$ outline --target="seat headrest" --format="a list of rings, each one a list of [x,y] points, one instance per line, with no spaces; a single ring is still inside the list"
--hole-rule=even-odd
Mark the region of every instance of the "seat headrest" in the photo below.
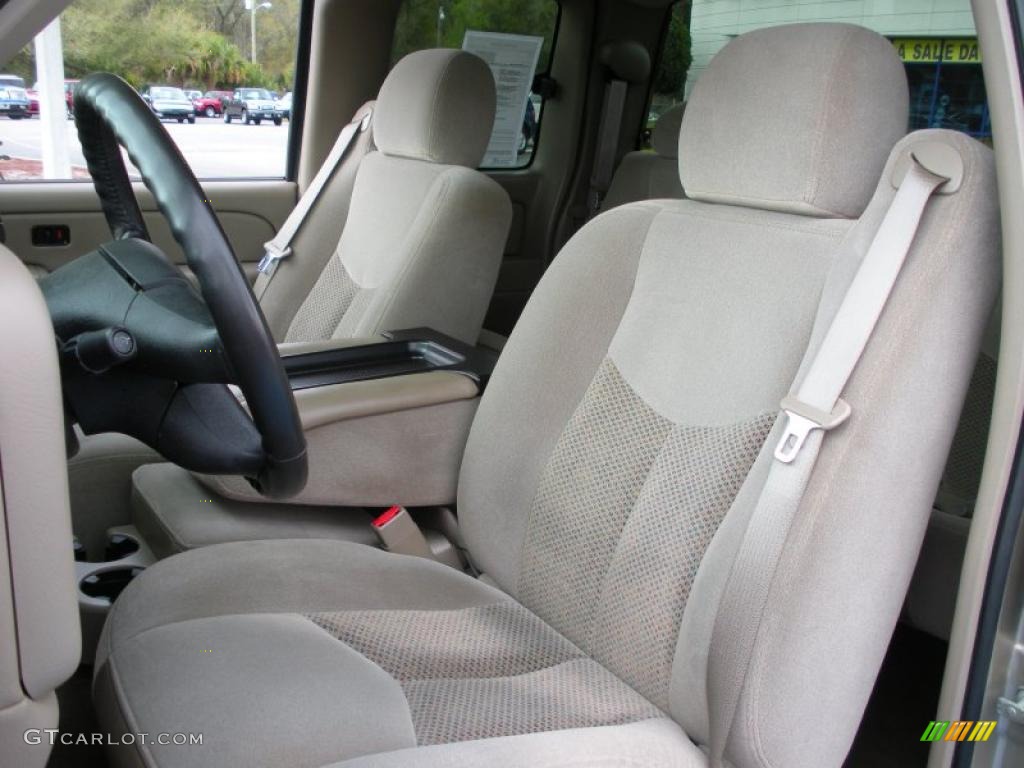
[[[679,147],[681,182],[692,199],[823,217],[859,217],[867,206],[893,145],[907,132],[908,88],[904,68],[891,43],[877,33],[852,24],[810,23],[764,28],[736,37],[715,56],[693,89],[682,124]]]
[[[658,155],[668,158],[674,158],[678,156],[679,138],[682,120],[686,104],[680,103],[673,106],[661,114],[652,128],[650,141],[651,147]]]
[[[476,168],[480,163],[490,139],[496,108],[495,84],[490,68],[480,57],[464,51],[451,49],[431,49],[410,53],[396,64],[382,85],[377,101],[374,132],[376,146],[384,154],[438,163]]]

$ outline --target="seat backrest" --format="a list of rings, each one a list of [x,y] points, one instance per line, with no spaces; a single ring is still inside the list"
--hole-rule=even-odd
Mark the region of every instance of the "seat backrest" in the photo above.
[[[685,195],[680,182],[678,162],[678,140],[685,104],[677,104],[665,111],[657,120],[651,132],[651,151],[635,151],[625,155],[616,170],[606,195],[601,204],[601,210],[606,211],[623,204],[644,200],[659,199],[682,199]]]
[[[363,159],[375,149],[372,118],[376,108],[376,100],[371,100],[363,104],[352,116],[352,121],[362,120],[368,114],[372,117],[366,129],[357,133],[344,157],[332,173],[291,243],[293,256],[283,261],[259,298],[260,305],[275,340],[282,342],[292,321],[331,259],[335,257],[337,246],[348,218],[356,175]]]
[[[26,729],[57,729],[58,711],[55,689],[73,674],[80,659],[81,643],[68,493],[63,411],[59,370],[51,318],[35,280],[17,257],[0,244],[0,322],[18,331],[3,333],[0,353],[8,363],[0,369],[0,752],[13,766],[45,766],[50,747],[45,736],[37,745],[26,739]]]
[[[578,232],[549,267],[512,334],[481,402],[465,451],[459,490],[460,520],[467,544],[482,571],[682,724],[697,743],[709,743],[708,697],[719,690],[709,676],[710,640],[727,577],[771,462],[780,429],[778,409],[827,327],[894,196],[893,166],[920,141],[944,142],[960,153],[967,171],[959,190],[932,200],[889,302],[843,395],[854,415],[827,437],[775,574],[742,695],[726,758],[735,765],[839,765],[848,750],[900,609],[998,279],[998,218],[991,150],[962,134],[934,130],[905,137],[909,101],[902,64],[887,40],[859,26],[805,23],[759,30],[732,40],[711,63],[693,91],[682,126],[679,163],[686,200],[635,203],[602,214]]]
[[[289,342],[371,335],[386,330],[426,326],[475,344],[493,291],[512,216],[509,196],[496,182],[476,170],[489,142],[496,107],[495,86],[490,69],[479,57],[460,50],[437,49],[412,53],[395,65],[380,90],[373,119],[375,149],[359,162],[343,229],[325,264],[313,257],[304,262],[298,241],[295,256],[282,266],[315,275],[307,294],[296,307],[294,291],[288,291],[293,314],[266,306],[274,301],[275,278],[265,297],[265,311],[278,339]],[[328,218],[327,228],[338,225]],[[315,222],[303,229],[318,229]]]

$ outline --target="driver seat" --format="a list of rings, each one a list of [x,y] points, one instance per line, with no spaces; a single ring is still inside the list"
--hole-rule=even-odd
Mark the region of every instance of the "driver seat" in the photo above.
[[[756,571],[767,597],[723,755],[731,766],[840,766],[850,746],[900,610],[998,279],[998,216],[991,150],[964,135],[934,130],[905,137],[908,86],[891,43],[862,27],[814,23],[757,30],[731,41],[710,64],[693,93],[680,136],[681,179],[691,199],[634,203],[602,214],[578,232],[549,268],[526,308],[482,397],[465,452],[459,487],[459,522],[481,578],[423,559],[341,541],[303,540],[249,541],[206,546],[164,559],[132,582],[113,606],[97,651],[93,693],[102,724],[113,732],[202,733],[202,745],[148,744],[121,748],[120,765],[378,768],[405,766],[705,765],[730,666],[718,641],[730,608],[723,595],[782,433],[777,407],[821,339],[894,196],[894,168],[922,141],[942,143],[960,155],[965,170],[958,190],[932,198],[883,314],[843,394],[853,415],[824,441],[776,567]]]

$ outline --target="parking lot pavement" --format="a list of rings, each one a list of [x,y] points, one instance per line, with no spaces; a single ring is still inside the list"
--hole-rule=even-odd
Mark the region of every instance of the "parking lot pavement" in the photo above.
[[[164,122],[166,128],[200,179],[249,177],[280,178],[285,174],[290,122],[285,122],[281,127],[266,122],[258,126],[238,123],[226,124],[219,118],[197,118],[196,124]],[[41,122],[37,119],[15,121],[0,118],[0,154],[20,159],[41,160]],[[85,166],[73,120],[68,120],[66,126],[73,166]]]

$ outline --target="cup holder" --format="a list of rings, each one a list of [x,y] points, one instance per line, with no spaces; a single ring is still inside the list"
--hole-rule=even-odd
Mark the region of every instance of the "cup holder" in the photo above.
[[[106,562],[114,562],[128,557],[138,552],[140,548],[139,542],[133,537],[129,535],[120,533],[116,533],[109,537],[105,547],[103,561]]]
[[[92,573],[81,579],[79,586],[82,593],[92,598],[100,599],[112,603],[120,594],[132,579],[145,569],[141,567],[121,567]]]

